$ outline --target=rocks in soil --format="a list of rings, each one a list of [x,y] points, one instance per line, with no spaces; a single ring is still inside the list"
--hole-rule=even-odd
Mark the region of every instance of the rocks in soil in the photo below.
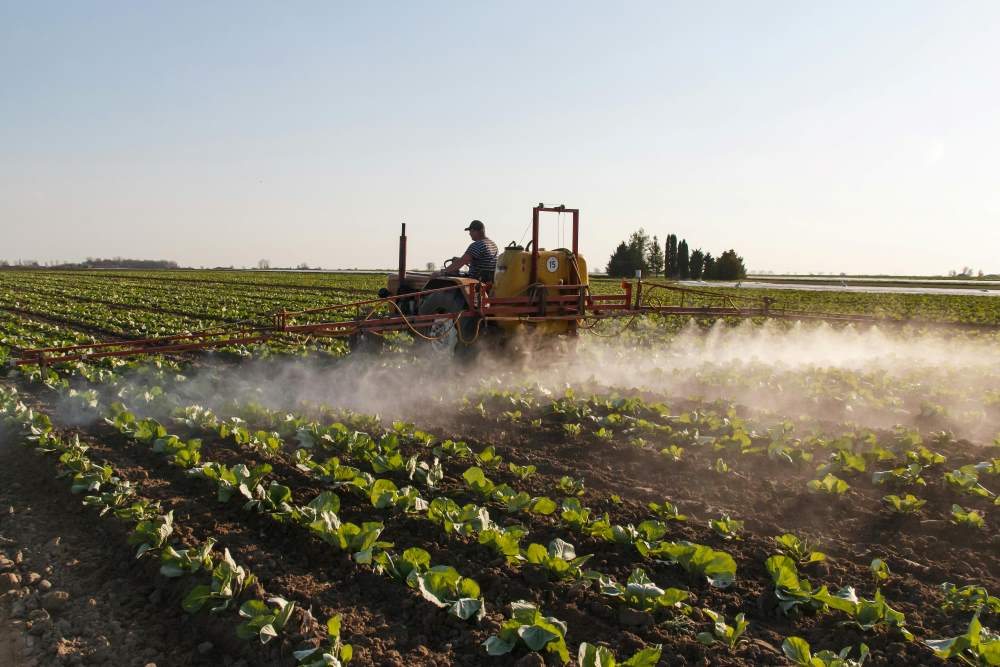
[[[14,572],[5,572],[0,575],[0,590],[7,590],[18,587],[21,583],[21,576]]]

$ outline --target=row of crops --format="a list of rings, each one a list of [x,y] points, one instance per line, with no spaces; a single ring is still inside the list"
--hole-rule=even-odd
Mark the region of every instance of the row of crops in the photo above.
[[[777,364],[706,356],[731,334],[711,329],[702,348],[682,347],[700,332],[648,320],[614,343],[585,345],[567,365],[584,371],[479,368],[460,391],[450,387],[457,369],[413,355],[406,346],[363,364],[315,350],[252,349],[210,358],[121,360],[10,372],[0,385],[0,419],[11,440],[43,456],[66,485],[66,501],[89,506],[92,520],[120,526],[122,539],[108,550],[131,554],[173,590],[182,613],[245,642],[245,659],[253,664],[511,664],[537,653],[540,665],[775,664],[828,665],[960,663],[999,665],[1000,576],[1000,398],[992,334],[957,335],[944,341],[963,363],[926,359],[928,347],[869,366]],[[174,291],[136,276],[92,279],[136,284],[106,288],[44,272],[36,285],[3,283],[4,294],[27,293],[66,317],[45,317],[20,306],[0,310],[0,350],[90,339],[98,329],[137,334],[107,314],[129,301],[158,305],[136,317],[178,317],[233,299],[245,306],[274,287],[232,287],[196,303],[197,284]],[[421,385],[424,401],[401,405],[391,395]],[[768,329],[748,326],[732,347],[748,346]],[[611,364],[585,369],[590,352],[629,370],[613,375]],[[964,318],[964,299],[953,297],[949,318]],[[806,340],[779,328],[774,343]],[[392,418],[374,414],[372,396],[381,401]]]
[[[270,313],[322,307],[369,298],[384,284],[384,276],[373,274],[287,273],[274,272],[190,271],[139,272],[129,271],[77,272],[0,270],[0,308],[88,327],[113,336],[146,336],[202,329],[222,323],[265,318]],[[790,310],[845,314],[868,314],[893,319],[999,325],[1000,321],[1000,302],[984,297],[899,294],[894,295],[780,290],[756,290],[710,287],[704,291],[726,297],[773,297],[777,306]],[[656,302],[666,305],[697,305],[710,301],[660,290],[649,293]],[[595,293],[620,292],[620,281],[596,278],[591,282]]]
[[[509,604],[512,617],[493,618],[500,630],[482,640],[487,655],[523,649],[550,651],[567,662],[567,624],[538,610],[543,600],[497,600],[475,579],[491,568],[573,601],[607,599],[621,623],[641,625],[656,640],[683,631],[724,653],[739,653],[747,641],[747,612],[725,615],[729,591],[749,596],[759,582],[743,582],[746,550],[771,554],[762,560],[779,617],[793,619],[835,616],[825,630],[847,624],[873,634],[871,642],[895,636],[913,642],[913,631],[886,591],[906,587],[893,575],[894,558],[873,558],[867,569],[845,564],[851,583],[834,590],[805,578],[817,565],[835,560],[796,533],[777,534],[771,542],[744,533],[744,521],[724,514],[698,525],[668,498],[649,502],[644,513],[615,493],[602,500],[605,512],[593,506],[584,479],[563,475],[549,480],[532,464],[505,459],[493,445],[479,450],[464,441],[443,440],[400,421],[383,430],[377,418],[354,414],[316,419],[231,401],[217,412],[176,400],[184,393],[182,369],[162,365],[135,383],[119,373],[107,374],[88,390],[73,389],[73,379],[46,377],[46,385],[81,410],[91,410],[119,434],[100,465],[85,454],[99,446],[63,435],[44,414],[25,407],[14,389],[4,394],[6,419],[38,450],[55,454],[84,503],[135,526],[129,540],[141,557],[159,557],[163,576],[210,575],[209,581],[192,586],[183,603],[186,611],[239,609],[238,635],[270,642],[290,620],[298,603],[276,594],[264,602],[241,599],[252,577],[211,534],[189,545],[173,542],[175,514],[140,494],[135,485],[116,473],[117,445],[144,450],[142,466],[163,469],[166,479],[198,478],[205,494],[246,514],[255,526],[281,524],[404,587],[458,620],[479,624]],[[926,444],[916,432],[846,434],[837,439],[798,439],[787,424],[769,430],[731,414],[705,409],[672,415],[665,406],[636,399],[564,396],[542,400],[529,391],[485,392],[465,409],[485,422],[509,422],[564,433],[591,448],[624,438],[642,454],[675,464],[697,457],[722,482],[763,460],[816,476],[803,483],[803,494],[850,499],[841,509],[860,502],[878,502],[888,521],[917,516],[948,517],[950,539],[969,540],[972,552],[996,496],[985,486],[1000,473],[1000,459],[977,461],[940,454],[953,448],[943,435]],[[1000,610],[981,582],[961,585],[943,582],[941,611],[948,619],[972,612],[976,621]],[[393,532],[413,535],[413,521],[439,532],[448,547],[434,552],[462,556],[443,564],[422,546],[397,543]],[[795,657],[809,651],[807,639],[791,634],[783,640],[785,654]],[[521,644],[526,624],[547,641]],[[590,642],[581,642],[579,655],[608,655]],[[650,665],[663,649],[653,645],[638,653]],[[928,497],[965,503],[927,505]],[[664,433],[661,450],[645,444]]]

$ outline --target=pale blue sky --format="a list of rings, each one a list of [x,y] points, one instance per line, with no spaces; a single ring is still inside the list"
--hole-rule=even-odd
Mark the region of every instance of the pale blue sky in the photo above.
[[[194,265],[298,264],[338,267],[392,266],[399,221],[409,222],[411,266],[461,253],[468,219],[481,218],[498,244],[521,238],[535,202],[564,203],[583,209],[582,249],[592,266],[603,266],[616,242],[641,225],[662,238],[670,231],[713,253],[736,246],[754,270],[940,273],[965,265],[1000,272],[1000,2],[565,2],[342,3],[30,2],[0,1],[0,258],[79,259],[85,256],[163,257]]]

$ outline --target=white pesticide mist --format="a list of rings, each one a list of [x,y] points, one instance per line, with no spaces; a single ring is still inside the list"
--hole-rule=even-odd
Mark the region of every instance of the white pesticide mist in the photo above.
[[[994,335],[952,332],[922,333],[819,324],[745,323],[734,327],[718,323],[706,331],[692,323],[666,340],[647,323],[637,322],[638,332],[627,337],[582,336],[575,346],[536,351],[516,358],[502,351],[481,354],[473,363],[431,353],[414,357],[358,355],[325,366],[309,360],[252,360],[235,367],[214,367],[191,378],[180,391],[188,402],[222,407],[228,399],[253,400],[273,409],[298,410],[304,403],[328,405],[422,424],[456,422],[459,398],[482,388],[512,389],[535,384],[560,395],[570,385],[625,393],[637,391],[659,395],[669,406],[691,400],[725,400],[779,417],[805,416],[835,424],[849,423],[871,428],[887,428],[898,424],[928,431],[945,429],[976,442],[989,442],[1000,433],[1000,339]]]

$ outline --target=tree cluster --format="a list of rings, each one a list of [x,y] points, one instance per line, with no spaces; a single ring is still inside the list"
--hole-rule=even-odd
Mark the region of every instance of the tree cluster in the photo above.
[[[179,269],[178,263],[170,260],[146,260],[117,257],[113,258],[88,258],[82,262],[66,262],[50,261],[42,263],[34,260],[18,260],[10,264],[5,260],[0,260],[0,267],[35,269],[43,268],[66,269],[138,269],[142,270],[163,269]]]
[[[609,260],[606,271],[610,277],[634,277],[639,270],[644,275],[658,276],[662,274],[669,279],[684,280],[738,280],[747,276],[743,258],[732,249],[727,250],[717,257],[698,248],[691,250],[685,238],[678,241],[676,234],[669,234],[662,249],[656,236],[651,237],[641,228],[630,235],[629,239],[620,243]]]

